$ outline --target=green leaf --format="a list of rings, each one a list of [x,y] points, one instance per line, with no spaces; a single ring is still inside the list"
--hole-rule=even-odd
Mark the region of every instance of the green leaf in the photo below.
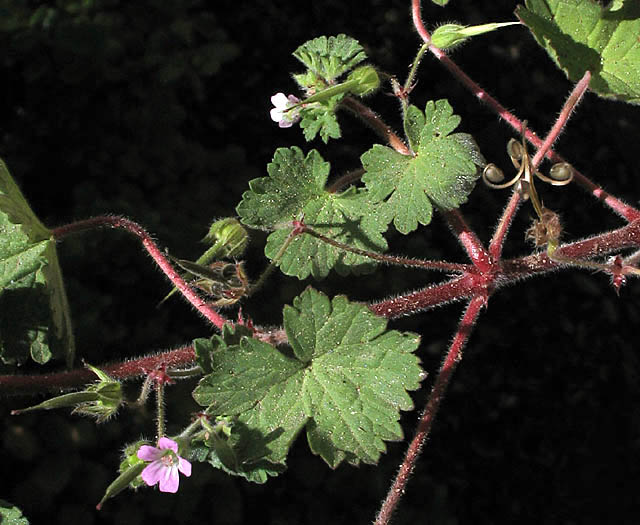
[[[309,69],[313,76],[302,81],[302,76],[295,76],[296,80],[309,83],[305,87],[309,87],[312,83],[316,84],[319,79],[328,84],[367,58],[361,45],[354,39],[343,34],[335,36],[328,37],[322,36],[306,42],[296,49],[293,55]]]
[[[251,329],[239,324],[224,324],[221,335],[214,335],[211,339],[199,338],[194,340],[193,345],[198,364],[203,370],[207,374],[212,372],[212,354],[217,351],[225,348],[230,345],[239,344],[241,338],[252,335]]]
[[[271,452],[268,447],[269,439],[265,439],[259,432],[249,428],[236,418],[219,418],[215,425],[209,425],[208,436],[205,442],[195,440],[192,458],[198,461],[206,461],[214,467],[222,470],[229,474],[243,477],[249,481],[256,483],[265,483],[269,477],[276,476],[285,470],[285,463],[274,463],[264,458]]]
[[[242,200],[236,209],[245,225],[260,228],[280,228],[269,235],[265,249],[266,256],[274,260],[292,231],[291,222],[303,217],[305,223],[324,236],[360,249],[378,252],[386,250],[387,244],[382,234],[387,226],[374,215],[369,217],[371,206],[365,191],[350,188],[339,194],[328,192],[325,188],[330,169],[329,163],[325,162],[317,151],[313,150],[305,156],[298,147],[277,149],[267,169],[270,176],[252,180],[249,185],[251,190],[244,193]],[[277,263],[283,273],[303,279],[311,275],[317,278],[325,278],[333,268],[340,274],[354,273],[358,274],[370,271],[374,266],[374,262],[365,257],[341,250],[309,235],[297,235]]]
[[[460,122],[460,117],[455,114],[446,99],[427,103],[424,115],[417,108],[410,106],[406,112],[405,129],[415,156],[403,155],[386,146],[376,145],[360,157],[366,172],[362,179],[370,193],[370,199],[378,204],[380,217],[388,223],[392,221],[399,232],[406,234],[416,229],[419,223],[425,225],[431,222],[433,206],[446,210],[456,208],[466,201],[479,176],[478,166],[483,166],[485,162],[474,140],[470,135],[462,133],[451,134]]]
[[[0,499],[0,524],[5,525],[29,525],[28,521],[23,515],[21,511],[18,507],[14,506],[10,503]]]
[[[301,107],[300,112],[301,121],[300,125],[304,132],[305,139],[311,142],[319,133],[324,143],[328,143],[329,138],[337,139],[341,137],[341,132],[337,118],[335,113],[337,105],[344,96],[344,93],[323,102],[318,102],[306,107]]]
[[[526,0],[526,7],[519,6],[515,13],[529,28],[537,41],[572,81],[578,81],[588,69],[592,74],[590,89],[602,96],[636,104],[640,103],[640,18],[640,2],[633,0],[612,2],[605,8],[593,0]]]
[[[442,7],[448,4],[450,0],[432,0],[433,3],[439,6],[443,6]]]
[[[50,231],[45,228],[32,211],[3,163],[0,159],[0,358],[6,364],[22,364],[29,356],[42,365],[54,356],[65,355],[69,365],[73,360],[74,346],[69,309],[53,238]]]
[[[330,299],[318,291],[307,289],[283,311],[284,325],[292,350],[281,350],[258,340],[245,337],[238,343],[212,353],[213,372],[201,380],[193,395],[198,403],[207,407],[209,413],[222,416],[238,416],[238,421],[259,435],[269,452],[264,458],[275,463],[283,463],[292,442],[304,427],[311,450],[322,457],[333,469],[344,460],[352,464],[377,462],[385,448],[384,441],[402,439],[402,431],[398,422],[401,410],[409,410],[414,406],[406,390],[416,390],[424,374],[413,352],[419,344],[419,336],[386,329],[387,321],[374,315],[365,305],[350,302],[343,295]]]

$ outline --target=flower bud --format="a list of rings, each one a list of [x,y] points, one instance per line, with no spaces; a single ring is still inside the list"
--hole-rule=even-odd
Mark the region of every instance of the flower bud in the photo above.
[[[361,96],[367,95],[378,89],[380,82],[379,76],[374,67],[370,66],[362,66],[350,73],[347,79],[347,82],[354,81],[354,84],[350,87],[350,91],[356,95]]]
[[[248,233],[236,218],[225,218],[214,222],[211,226],[208,233],[203,239],[203,242],[209,243],[216,247],[217,258],[233,258],[240,257],[244,252],[248,243]]]
[[[450,49],[462,43],[470,37],[480,35],[506,26],[519,24],[519,22],[510,22],[506,23],[492,23],[473,26],[467,26],[456,24],[446,24],[439,27],[432,33],[431,43],[437,47],[443,49]]]

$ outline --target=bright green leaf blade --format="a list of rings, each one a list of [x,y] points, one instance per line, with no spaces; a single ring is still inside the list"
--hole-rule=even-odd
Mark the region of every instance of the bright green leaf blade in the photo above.
[[[272,346],[244,336],[238,345],[233,345],[212,354],[213,372],[202,379],[193,394],[194,399],[203,406],[207,406],[209,413],[226,416],[240,415],[239,422],[254,431],[254,440],[257,436],[261,442],[266,442],[270,452],[266,458],[275,463],[283,462],[291,444],[308,419],[298,395],[302,388],[303,374],[303,363],[287,356]]]
[[[296,219],[302,211],[305,204],[323,194],[323,188],[329,174],[330,167],[329,163],[325,162],[317,151],[311,150],[305,157],[302,151],[296,147],[290,148],[278,148],[274,154],[272,162],[268,164],[267,169],[269,176],[252,180],[249,184],[250,190],[243,194],[242,200],[236,209],[243,223],[251,227],[266,228],[273,228],[282,223]]]
[[[270,452],[264,459],[277,463],[284,461],[293,440],[306,424],[310,447],[334,468],[343,460],[356,464],[360,462],[375,463],[385,448],[384,440],[402,439],[402,432],[398,423],[399,411],[412,408],[412,401],[406,391],[417,389],[424,374],[413,352],[419,344],[418,335],[386,330],[387,321],[374,315],[366,306],[350,302],[342,295],[331,300],[313,289],[308,289],[284,310],[284,326],[293,349],[293,356],[253,339],[243,338],[239,344],[212,353],[213,372],[201,380],[193,397],[213,415],[239,415],[239,421],[265,438]]]
[[[28,521],[23,515],[19,508],[4,500],[0,500],[0,524],[5,525],[29,525]]]
[[[293,55],[305,65],[318,79],[322,79],[326,84],[331,82],[367,58],[361,45],[354,39],[343,34],[329,37],[322,36],[306,42],[296,49]]]
[[[40,222],[30,208],[8,171],[4,163],[0,159],[0,359],[7,364],[20,364],[30,357],[42,365],[54,356],[64,355],[70,365],[74,354],[74,344],[68,304],[55,249],[55,241],[51,238],[51,234]]]
[[[341,132],[339,124],[335,114],[337,103],[344,95],[339,95],[330,100],[325,103],[315,103],[307,107],[302,108],[300,111],[301,118],[300,125],[304,132],[305,139],[310,142],[319,134],[325,144],[328,143],[329,138],[337,139],[341,137]]]
[[[593,0],[526,0],[526,7],[519,6],[515,13],[529,28],[537,41],[572,81],[577,82],[588,69],[592,74],[590,89],[603,97],[612,98],[640,105],[640,18],[640,3],[636,0],[627,0],[623,2],[612,2],[606,9]]]
[[[423,117],[417,108],[408,110],[405,119],[405,129],[416,156],[402,155],[386,146],[376,145],[360,157],[366,172],[362,179],[373,201],[378,203],[380,217],[392,223],[400,233],[406,234],[416,229],[419,224],[430,224],[433,205],[444,210],[456,208],[466,201],[479,176],[478,167],[486,164],[471,135],[460,133],[451,134],[461,122],[446,100],[428,101]]]
[[[425,119],[424,114],[420,109],[413,105],[409,105],[406,111],[404,122],[405,133],[409,141],[410,146],[413,151],[417,151],[420,143],[420,134],[425,124]]]
[[[433,3],[439,6],[444,6],[448,4],[450,0],[432,0]]]
[[[314,149],[305,158],[301,150],[294,147],[289,149],[281,148],[276,151],[273,162],[267,168],[270,176],[250,181],[250,191],[245,193],[237,209],[243,223],[249,226],[268,228],[280,228],[269,235],[265,249],[266,256],[274,260],[293,228],[281,226],[303,217],[306,224],[326,237],[360,249],[378,252],[386,250],[387,244],[382,234],[386,229],[386,224],[375,216],[369,217],[371,206],[365,193],[352,188],[340,194],[330,193],[324,187],[330,167]],[[354,273],[358,274],[370,271],[375,265],[371,259],[341,250],[309,235],[299,235],[294,238],[288,248],[277,263],[283,273],[303,279],[311,275],[317,278],[325,278],[332,268],[341,274]]]

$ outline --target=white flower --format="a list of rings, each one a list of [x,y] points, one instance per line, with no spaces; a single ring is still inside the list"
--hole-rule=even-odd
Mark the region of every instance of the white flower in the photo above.
[[[269,111],[271,118],[274,122],[278,122],[280,128],[287,128],[291,126],[301,118],[297,108],[289,111],[286,111],[293,106],[299,104],[300,100],[293,95],[284,96],[284,93],[278,93],[271,97],[271,102],[275,107]]]

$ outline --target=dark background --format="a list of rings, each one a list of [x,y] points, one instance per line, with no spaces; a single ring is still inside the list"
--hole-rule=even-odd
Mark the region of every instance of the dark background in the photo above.
[[[306,144],[298,127],[282,131],[268,118],[272,93],[296,91],[289,74],[303,69],[289,53],[309,38],[344,32],[360,40],[377,67],[403,79],[420,42],[411,25],[409,0],[319,1],[88,1],[52,3],[0,1],[0,154],[44,223],[51,227],[102,213],[123,214],[143,224],[173,255],[195,259],[204,248],[198,243],[213,218],[231,215],[250,179],[263,175],[276,146],[316,147],[331,164],[334,176],[358,166],[358,158],[377,138],[348,115],[341,115],[344,142]],[[522,283],[493,296],[470,342],[394,522],[398,524],[537,523],[637,523],[640,515],[640,425],[636,333],[638,284],[630,283],[617,297],[606,275],[566,271]],[[278,524],[371,523],[407,445],[393,442],[378,466],[329,468],[299,440],[290,454],[287,472],[263,486],[253,485],[198,463],[175,497],[149,489],[118,495],[98,514],[93,508],[115,475],[121,447],[143,435],[153,435],[153,414],[127,411],[101,427],[61,412],[9,418],[8,410],[36,402],[33,398],[4,398],[0,407],[3,481],[0,497],[20,506],[32,523],[145,523]],[[60,244],[59,253],[73,313],[79,356],[94,364],[145,354],[209,335],[209,327],[176,297],[159,310],[154,307],[170,288],[134,238],[113,230],[72,237]],[[462,68],[541,135],[549,129],[572,86],[523,28],[514,27],[475,39],[453,53]],[[635,205],[638,201],[639,108],[587,95],[556,149],[599,184]],[[462,120],[461,130],[474,134],[485,157],[507,168],[506,141],[515,134],[460,86],[431,57],[425,57],[411,101],[422,108],[427,100],[447,97]],[[562,213],[567,240],[617,227],[623,222],[577,187],[539,189],[547,206]],[[422,333],[421,357],[430,377],[413,399],[422,406],[463,307],[454,304],[392,323],[393,327]],[[418,288],[442,277],[422,272],[388,268],[358,279],[334,277],[313,285],[330,294],[342,292],[357,300],[371,300]],[[409,238],[390,232],[391,252],[466,262],[464,254],[439,217]],[[454,21],[471,24],[511,20],[516,2],[456,0],[445,10],[424,2],[424,18],[432,24]],[[263,293],[243,306],[260,325],[281,323],[280,308],[308,284],[276,275]],[[487,242],[508,194],[477,186],[463,212],[480,237]],[[180,384],[169,391],[169,431],[179,429],[197,407],[188,399],[192,384]],[[522,237],[533,212],[524,206],[512,229],[506,255],[528,253]],[[246,262],[252,277],[265,267],[262,233],[256,232]],[[398,129],[396,102],[383,92],[367,101]],[[403,415],[404,432],[410,437],[416,424],[416,412]]]

